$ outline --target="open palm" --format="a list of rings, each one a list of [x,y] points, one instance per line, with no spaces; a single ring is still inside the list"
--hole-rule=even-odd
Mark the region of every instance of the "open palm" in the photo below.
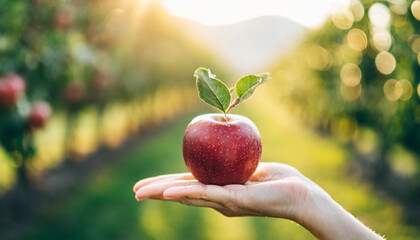
[[[280,217],[295,220],[299,217],[300,206],[308,206],[305,203],[311,195],[312,190],[318,187],[293,167],[279,163],[260,163],[257,169],[246,184],[242,185],[237,184],[221,186],[213,185],[206,185],[199,182],[189,173],[173,174],[159,176],[145,179],[136,183],[133,189],[136,194],[136,200],[155,199],[174,201],[189,205],[213,208],[227,216],[263,216]]]

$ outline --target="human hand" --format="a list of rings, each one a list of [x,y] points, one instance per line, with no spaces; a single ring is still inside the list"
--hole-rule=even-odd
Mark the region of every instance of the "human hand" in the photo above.
[[[136,183],[133,189],[136,194],[136,200],[155,199],[174,201],[189,205],[212,208],[227,216],[265,216],[286,218],[298,221],[306,207],[311,205],[312,199],[315,192],[322,190],[293,167],[279,163],[260,163],[257,169],[246,184],[242,185],[237,184],[221,186],[211,185],[205,185],[199,182],[189,173],[179,174],[173,174],[144,179]]]
[[[133,189],[137,200],[154,199],[173,201],[195,206],[212,208],[227,216],[263,216],[285,218],[295,221],[307,229],[319,239],[384,239],[368,228],[346,211],[328,195],[325,191],[294,168],[285,164],[277,163],[260,163],[257,169],[248,182],[243,185],[236,184],[223,186],[211,185],[205,185],[199,182],[189,173],[163,175],[142,180],[136,183]]]

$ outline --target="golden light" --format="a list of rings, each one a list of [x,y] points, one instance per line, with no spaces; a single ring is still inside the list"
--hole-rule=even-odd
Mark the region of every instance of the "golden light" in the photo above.
[[[413,2],[411,6],[411,11],[414,17],[418,20],[420,20],[420,1],[417,1],[417,0]]]
[[[420,82],[417,87],[417,91],[419,98],[420,96]]]
[[[315,1],[309,0],[289,1],[267,0],[260,1],[250,0],[185,0],[160,0],[166,9],[172,14],[176,16],[189,19],[207,25],[213,26],[230,24],[262,16],[282,16],[310,28],[320,27],[329,18],[331,11],[335,8],[348,8],[350,4],[350,0],[319,0]]]
[[[410,81],[406,80],[407,79],[403,79],[399,81],[402,87],[403,92],[400,98],[401,100],[405,101],[411,98],[413,91],[413,87]]]
[[[408,44],[412,51],[416,53],[419,53],[420,51],[420,35],[416,34],[412,34],[412,36],[411,34],[408,40]]]
[[[379,51],[386,51],[390,49],[392,42],[392,38],[390,33],[386,30],[375,32],[372,39],[374,47]]]
[[[337,12],[332,15],[332,21],[335,26],[340,29],[345,30],[351,28],[353,24],[354,18],[352,13],[347,9],[346,10],[342,10]]]
[[[376,66],[379,72],[385,75],[392,73],[395,69],[396,65],[396,61],[394,57],[391,53],[384,51],[382,51],[376,56],[375,61]]]
[[[328,70],[332,65],[333,61],[333,59],[330,53],[324,48],[318,45],[313,45],[307,49],[305,56],[305,60],[308,66],[314,69],[322,71]]]
[[[387,27],[389,23],[391,18],[389,10],[384,4],[378,3],[374,3],[369,9],[368,14],[370,21],[374,26],[379,27]]]
[[[361,20],[363,18],[364,14],[364,8],[362,4],[357,0],[352,0],[350,4],[350,10],[354,18],[354,21],[357,22]]]
[[[340,93],[344,100],[349,101],[354,101],[358,99],[360,97],[362,90],[361,84],[359,84],[353,87],[346,86],[345,84],[341,83],[340,88]]]
[[[405,15],[407,12],[407,4],[405,0],[391,0],[393,1],[389,1],[390,5],[390,10],[397,14],[401,15]]]
[[[347,44],[342,44],[335,52],[334,50],[334,54],[336,54],[336,58],[334,58],[334,60],[337,58],[337,64],[342,65],[346,63],[353,63],[357,64],[357,65],[361,63],[363,55],[363,53],[359,51],[356,51],[353,49]],[[344,62],[338,62],[338,61],[342,60]]]
[[[395,101],[399,99],[402,96],[403,92],[403,88],[400,82],[394,79],[390,79],[386,81],[383,88],[386,98],[391,101]]]
[[[340,77],[343,83],[344,84],[349,87],[353,87],[357,86],[360,82],[362,75],[362,73],[359,67],[355,64],[351,63],[346,63],[341,69],[340,73]]]
[[[350,30],[348,34],[347,35],[347,42],[349,46],[353,49],[357,51],[363,51],[367,46],[367,39],[366,34],[361,30],[356,28],[351,30]]]
[[[417,60],[420,67],[420,51],[418,55],[417,56]]]

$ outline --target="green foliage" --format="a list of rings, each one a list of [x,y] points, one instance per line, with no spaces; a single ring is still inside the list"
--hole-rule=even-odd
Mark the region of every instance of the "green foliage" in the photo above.
[[[259,75],[261,76],[255,75],[247,75],[238,80],[238,81],[235,86],[236,93],[239,100],[243,101],[250,97],[258,86],[265,82],[265,81],[268,77],[268,75]]]
[[[231,101],[231,96],[230,92],[228,88],[224,83],[217,79],[211,73],[209,69],[199,68],[193,73],[196,78],[196,83],[199,93],[200,98],[205,102],[210,105],[220,110],[225,113],[228,108]]]
[[[194,75],[196,78],[196,83],[199,93],[200,98],[209,105],[214,107],[222,111],[225,115],[234,107],[240,103],[244,101],[252,95],[257,87],[262,84],[265,80],[269,78],[269,74],[253,75],[249,75],[245,76],[238,80],[234,88],[229,89],[224,83],[217,79],[212,74],[209,69],[207,69],[200,67],[195,71]],[[232,93],[236,90],[237,97],[232,102]]]
[[[26,1],[0,0],[0,81],[10,73],[16,73],[25,79],[26,89],[15,105],[9,109],[0,108],[0,146],[16,161],[21,163],[31,159],[35,155],[34,131],[28,128],[28,117],[32,105],[39,100],[48,102],[56,112],[69,116],[66,122],[64,154],[62,158],[66,158],[75,124],[78,115],[87,109],[96,109],[101,120],[107,107],[117,104],[121,106],[128,105],[135,101],[145,101],[151,98],[159,91],[167,89],[183,91],[194,86],[191,80],[191,71],[201,65],[206,65],[218,70],[222,75],[227,73],[220,63],[216,63],[215,58],[200,46],[182,33],[170,17],[156,1],[133,1],[129,2],[121,0],[87,1],[36,0]],[[103,142],[98,138],[98,147]],[[101,131],[98,126],[97,132]]]
[[[137,202],[131,189],[136,181],[143,178],[164,174],[187,171],[182,158],[182,141],[178,141],[183,134],[186,126],[193,116],[189,116],[143,142],[132,151],[120,156],[121,160],[114,166],[101,170],[97,176],[91,178],[73,194],[57,204],[51,205],[35,220],[33,225],[20,232],[23,239],[143,239],[201,239],[205,240],[222,239],[242,240],[263,239],[315,239],[310,233],[296,223],[282,219],[251,217],[228,218],[211,209],[204,209],[175,203],[152,200]],[[385,197],[374,195],[369,185],[347,177],[343,170],[345,149],[334,141],[316,135],[301,126],[270,99],[266,102],[266,92],[244,108],[242,114],[249,116],[258,125],[264,139],[265,149],[263,161],[280,161],[296,167],[327,190],[333,198],[353,213],[367,225],[388,238],[408,239],[418,239],[419,231],[413,227],[405,225],[402,220],[399,207]],[[305,150],[301,150],[304,144]]]
[[[375,163],[380,177],[386,177],[388,161],[385,156],[392,145],[401,144],[410,150],[420,154],[420,99],[418,93],[420,78],[420,68],[418,60],[418,47],[413,40],[418,38],[420,23],[412,14],[410,3],[396,2],[351,1],[350,8],[343,13],[339,12],[320,29],[310,33],[301,45],[273,66],[273,77],[282,96],[289,96],[281,101],[289,101],[298,107],[303,119],[307,119],[310,124],[319,129],[330,132],[350,143],[357,138],[353,137],[364,128],[373,129],[378,137],[378,149],[373,149],[379,156]],[[390,21],[386,20],[389,15]]]

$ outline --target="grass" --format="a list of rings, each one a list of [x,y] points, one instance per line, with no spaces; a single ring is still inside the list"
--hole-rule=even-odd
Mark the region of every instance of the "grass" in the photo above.
[[[134,151],[126,153],[118,164],[104,169],[98,175],[93,176],[82,185],[78,191],[62,201],[46,209],[23,233],[23,239],[179,239],[227,239],[231,240],[274,239],[313,239],[312,235],[302,227],[290,221],[281,219],[247,217],[237,218],[227,218],[213,210],[191,207],[169,202],[150,201],[136,202],[131,187],[138,179],[161,174],[187,171],[182,159],[181,144],[184,129],[193,116],[190,116],[179,120],[144,143],[140,144]],[[340,144],[333,140],[319,136],[304,127],[295,119],[289,116],[283,108],[270,98],[270,94],[260,91],[244,106],[240,106],[236,112],[247,116],[253,120],[259,128],[263,139],[263,161],[275,161],[282,162],[295,166],[329,192],[331,196],[370,227],[390,239],[419,239],[420,233],[415,228],[404,224],[399,206],[383,196],[376,193],[369,184],[350,177],[345,173],[347,152]]]

